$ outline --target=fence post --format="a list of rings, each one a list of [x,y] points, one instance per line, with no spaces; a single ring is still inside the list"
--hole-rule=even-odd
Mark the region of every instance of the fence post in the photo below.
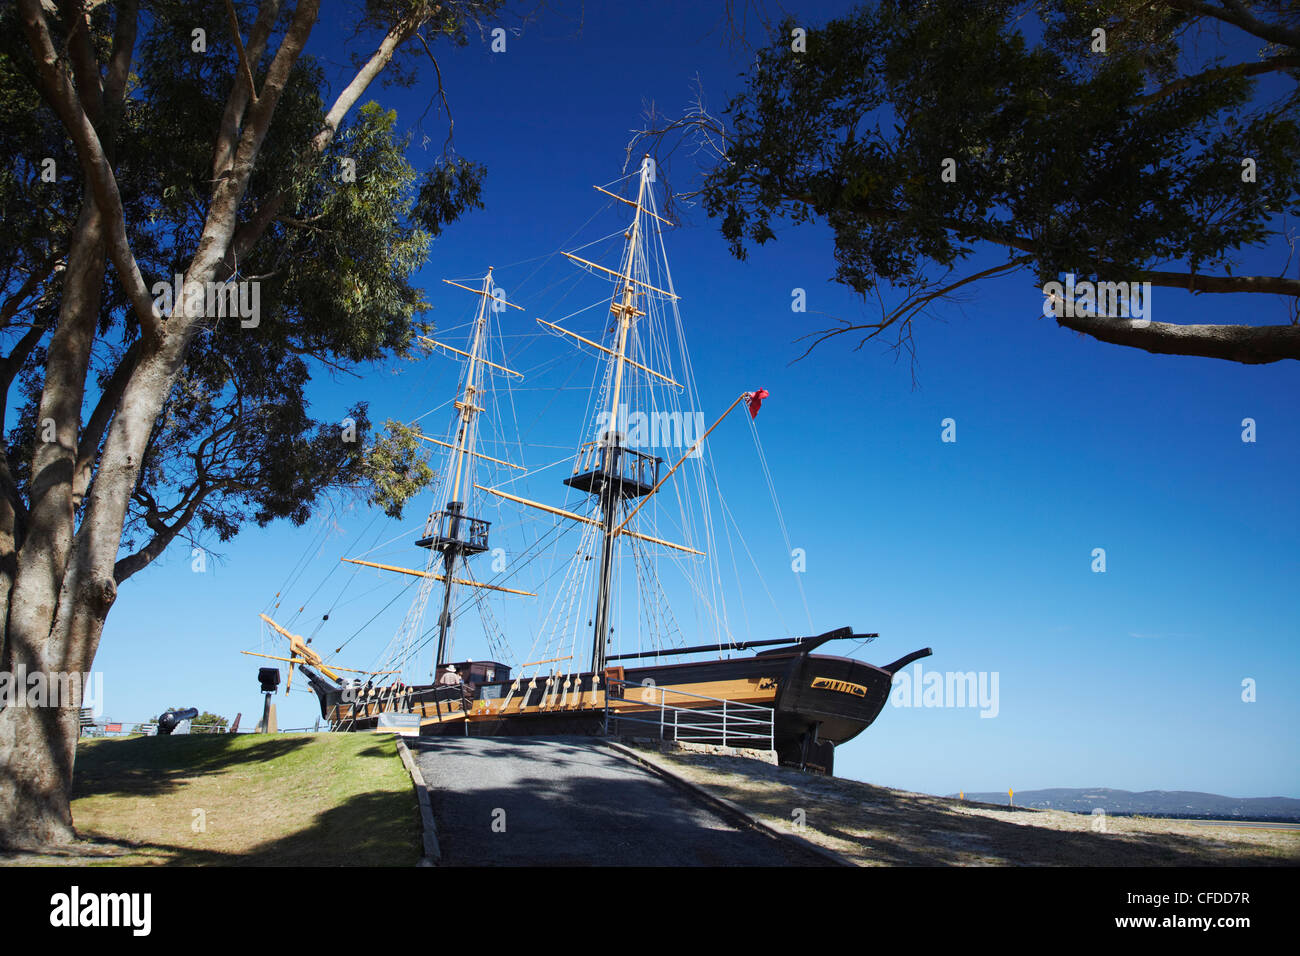
[[[727,703],[726,699],[723,699],[723,703],[722,714],[723,718],[722,735],[722,746],[727,746]]]
[[[663,740],[664,736],[665,708],[665,695],[663,689],[660,687],[661,699],[661,709],[660,732],[660,739]]]

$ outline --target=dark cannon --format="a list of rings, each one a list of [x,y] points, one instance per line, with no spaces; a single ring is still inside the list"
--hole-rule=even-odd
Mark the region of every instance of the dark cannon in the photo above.
[[[168,710],[158,718],[158,735],[171,735],[175,729],[182,721],[191,720],[199,716],[199,711],[195,707],[182,710]]]

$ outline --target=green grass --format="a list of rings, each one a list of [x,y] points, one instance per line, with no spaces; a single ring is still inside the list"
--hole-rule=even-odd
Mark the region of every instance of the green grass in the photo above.
[[[191,735],[82,741],[76,755],[72,810],[81,843],[67,862],[119,865],[253,865],[290,866],[413,865],[419,858],[419,818],[410,778],[397,755],[394,737],[360,734]]]

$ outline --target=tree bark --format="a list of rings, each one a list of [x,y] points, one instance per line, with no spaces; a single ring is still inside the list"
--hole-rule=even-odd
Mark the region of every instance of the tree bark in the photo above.
[[[21,849],[33,849],[48,845],[66,844],[75,837],[68,796],[72,781],[74,747],[79,727],[79,710],[74,707],[27,706],[10,704],[0,713],[0,753],[5,757],[0,772],[0,845]]]
[[[29,506],[21,543],[14,535],[13,580],[8,590],[3,655],[0,668],[15,680],[23,673],[53,676],[83,671],[70,665],[66,646],[50,637],[69,560],[74,528],[73,483],[81,408],[105,274],[105,246],[102,214],[92,198],[86,197],[71,243],[58,322],[48,352],[45,383],[38,408]],[[0,702],[0,840],[13,844],[62,843],[74,838],[68,799],[77,731],[79,699],[71,707],[42,700],[35,707],[19,706],[13,700]],[[11,685],[13,694],[25,695],[28,687]]]
[[[1103,342],[1136,348],[1159,354],[1214,358],[1248,364],[1265,364],[1286,359],[1300,359],[1300,326],[1182,325],[1152,322],[1144,327],[1128,319],[1097,316],[1057,317],[1058,325],[1086,334]]]

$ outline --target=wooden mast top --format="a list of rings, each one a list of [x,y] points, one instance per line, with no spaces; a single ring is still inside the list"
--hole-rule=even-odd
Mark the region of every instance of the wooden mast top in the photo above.
[[[492,297],[492,268],[491,266],[483,282],[482,298],[478,304],[474,336],[469,354],[469,361],[462,400],[458,405],[462,415],[462,424],[458,434],[457,447],[453,451],[454,478],[449,501],[459,501],[459,491],[466,454],[474,437],[476,417],[481,408],[476,404],[476,394],[482,390],[478,387],[476,376],[481,374],[478,354],[486,321],[487,300]]]
[[[635,261],[635,254],[639,238],[642,208],[648,176],[648,157],[645,157],[641,167],[635,213],[632,223],[626,235],[628,239],[626,259],[622,275],[624,283],[621,293],[621,302],[611,303],[611,311],[619,318],[619,331],[614,358],[614,380],[606,421],[610,423],[608,433],[611,439],[617,435],[618,415],[628,334],[635,320],[637,311],[634,306],[635,286],[631,277]],[[606,443],[604,458],[607,470],[612,464],[613,441]]]

